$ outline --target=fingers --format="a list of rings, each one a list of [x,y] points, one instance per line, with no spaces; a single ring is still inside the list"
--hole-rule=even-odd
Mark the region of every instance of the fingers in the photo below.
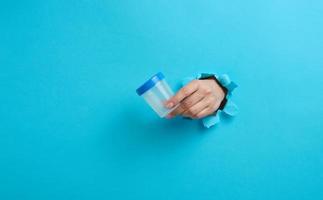
[[[198,82],[197,80],[193,80],[187,85],[179,90],[171,99],[166,102],[166,107],[168,108],[172,108],[176,105],[180,103],[183,99],[189,96],[193,93],[198,90]]]
[[[209,100],[206,98],[204,98],[200,101],[183,112],[183,116],[194,118],[197,118],[197,114],[203,110],[209,107]]]
[[[177,116],[177,115],[181,115],[185,110],[180,104],[177,108],[170,113],[168,114],[167,118],[171,118]]]
[[[189,109],[191,107],[200,101],[206,96],[204,95],[198,90],[191,95],[187,97],[180,103],[185,110]]]
[[[201,119],[199,118],[203,118],[213,113],[210,108],[211,107],[208,107],[204,109],[203,110],[196,114],[196,118]]]
[[[181,115],[192,118],[202,118],[215,112],[219,107],[225,95],[224,91],[219,87],[214,80],[194,80],[184,87],[175,95],[171,99],[165,103],[166,107],[171,108],[179,106],[169,114],[168,119],[177,115]]]
[[[174,116],[183,114],[184,111],[187,110],[194,105],[203,99],[204,97],[199,91],[195,91],[194,93],[187,97],[181,102],[180,103],[178,107],[173,111],[169,114],[168,118],[174,117]]]

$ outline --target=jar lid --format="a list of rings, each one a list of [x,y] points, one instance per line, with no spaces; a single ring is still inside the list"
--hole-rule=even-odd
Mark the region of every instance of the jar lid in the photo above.
[[[153,76],[142,85],[136,90],[137,94],[140,96],[150,89],[156,85],[156,83],[164,79],[166,77],[160,72],[159,72]]]

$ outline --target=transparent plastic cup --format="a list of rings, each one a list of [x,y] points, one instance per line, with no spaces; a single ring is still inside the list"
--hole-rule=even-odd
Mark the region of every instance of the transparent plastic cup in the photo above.
[[[172,111],[177,108],[175,107],[171,109],[166,108],[165,106],[165,102],[169,99],[175,94],[169,86],[165,79],[165,77],[160,71],[148,80],[136,90],[136,91],[138,95],[143,97],[144,99],[157,114],[162,118],[166,116]]]

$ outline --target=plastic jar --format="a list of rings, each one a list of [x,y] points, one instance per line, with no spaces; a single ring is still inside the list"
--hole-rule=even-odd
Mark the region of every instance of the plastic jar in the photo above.
[[[169,99],[175,94],[169,86],[165,79],[165,77],[160,71],[148,80],[136,90],[136,91],[138,95],[143,97],[145,100],[150,106],[160,117],[164,117],[168,115],[171,111],[175,109],[176,107],[169,109],[165,107],[165,102]]]

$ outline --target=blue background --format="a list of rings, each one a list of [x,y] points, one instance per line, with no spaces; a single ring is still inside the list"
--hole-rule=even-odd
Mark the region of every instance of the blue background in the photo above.
[[[160,0],[120,1],[115,0],[51,1],[1,1],[0,6],[0,199],[224,199],[323,199],[323,105],[323,2],[318,0],[226,1],[164,1]],[[174,89],[183,77],[203,72],[227,73],[241,86],[234,92],[234,100],[240,109],[240,114],[233,119],[226,119],[217,127],[207,130],[203,129],[198,122],[180,119],[171,120],[159,119],[135,92],[136,88],[150,76],[161,70]]]

